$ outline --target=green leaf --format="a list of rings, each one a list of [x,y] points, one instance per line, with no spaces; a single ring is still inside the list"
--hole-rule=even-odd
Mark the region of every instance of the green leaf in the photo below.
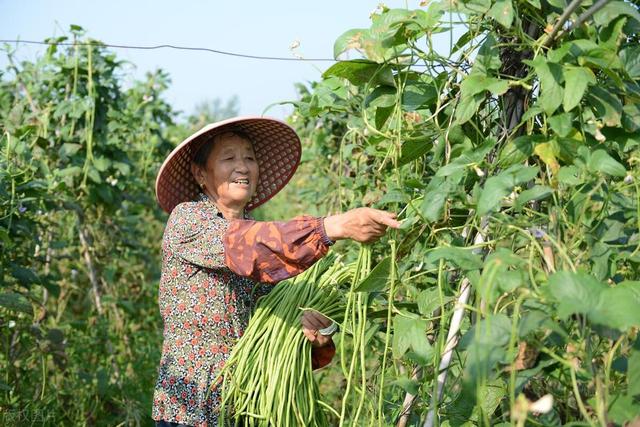
[[[629,396],[640,396],[640,337],[638,337],[635,342],[630,355],[628,359],[627,376],[627,381],[628,387],[627,391]]]
[[[540,104],[546,114],[551,115],[559,107],[563,99],[563,88],[561,84],[563,80],[563,71],[562,66],[556,63],[548,61],[542,56],[538,56],[533,60],[522,60],[527,64],[533,66],[540,80],[541,89],[539,99]]]
[[[498,362],[504,360],[506,353],[505,346],[508,344],[511,331],[511,321],[503,314],[490,314],[470,328],[461,340],[460,347],[467,350],[467,358],[465,368],[465,383],[473,385],[478,383],[485,379],[490,380]]]
[[[358,286],[354,291],[357,292],[377,292],[385,289],[389,281],[390,270],[392,261],[390,257],[387,257],[382,260]]]
[[[529,202],[535,200],[542,200],[550,196],[554,192],[550,187],[542,185],[536,185],[531,188],[526,190],[521,193],[516,200],[515,207],[516,210],[521,210],[524,205]]]
[[[496,0],[495,4],[492,7],[488,12],[488,16],[493,18],[504,27],[508,30],[511,26],[514,18],[514,10],[513,5],[511,0]]]
[[[396,385],[402,388],[406,392],[417,396],[419,389],[419,384],[416,380],[405,377],[400,377],[390,383],[390,385]]]
[[[607,287],[591,275],[581,272],[558,271],[550,276],[548,280],[549,290],[551,294],[558,303],[557,313],[560,318],[564,319],[575,313],[587,314],[593,310],[598,306],[600,299],[600,293]]]
[[[625,130],[629,132],[636,132],[640,131],[640,105],[636,103],[631,103],[624,106],[623,109],[622,124]]]
[[[456,110],[455,115],[456,123],[461,124],[465,123],[473,117],[477,111],[485,97],[484,93],[479,93],[472,96],[465,97],[461,97]]]
[[[566,66],[564,68],[565,88],[564,92],[563,105],[564,110],[568,112],[574,108],[580,103],[589,84],[596,84],[595,76],[589,68],[580,67]]]
[[[495,38],[491,33],[489,33],[486,40],[479,50],[474,62],[472,73],[478,73],[484,75],[489,75],[490,70],[498,71],[502,64],[500,57],[500,51]]]
[[[593,19],[596,24],[600,26],[604,26],[621,15],[626,15],[640,22],[640,14],[636,8],[631,3],[620,0],[615,1],[609,1],[597,12],[593,15]]]
[[[637,79],[640,78],[640,46],[630,46],[623,49],[619,52],[619,57],[627,74],[633,79]]]
[[[491,5],[491,0],[462,0],[464,1],[453,3],[459,7],[460,12],[470,14],[483,14],[487,12]]]
[[[12,292],[8,292],[0,294],[0,307],[3,307],[9,310],[20,312],[30,315],[33,315],[33,310],[32,306],[30,302],[27,298],[20,294]]]
[[[379,83],[391,86],[395,86],[393,75],[390,67],[379,64],[375,62],[364,60],[352,60],[350,61],[342,61],[338,62],[325,71],[322,76],[325,79],[332,76],[344,78],[348,80],[355,85],[363,85],[368,83],[372,84]]]
[[[555,133],[562,137],[564,137],[570,134],[572,130],[573,115],[570,113],[561,113],[548,118],[548,122]]]
[[[427,321],[408,314],[396,314],[393,319],[393,357],[398,358],[403,356],[409,348],[420,351],[424,350],[425,346],[429,346],[426,335]]]
[[[635,402],[633,397],[627,395],[615,394],[609,397],[611,403],[607,413],[609,419],[619,425],[626,425],[625,423],[629,421],[634,421],[640,414],[640,406]]]
[[[427,254],[425,261],[429,263],[434,263],[442,259],[453,263],[464,270],[473,270],[480,269],[483,265],[481,257],[479,255],[475,254],[469,249],[458,247],[448,246],[450,247],[439,247],[434,249]]]
[[[435,176],[437,177],[432,178],[424,192],[424,197],[420,209],[421,215],[427,220],[431,222],[438,221],[442,215],[445,202],[448,196],[449,189],[443,178]]]
[[[606,90],[598,86],[594,86],[590,88],[587,97],[589,103],[593,106],[596,117],[602,119],[605,125],[613,127],[620,126],[621,124],[621,115],[623,108],[621,101],[617,96]]]
[[[401,166],[411,162],[421,157],[429,151],[433,147],[433,143],[432,138],[427,136],[425,137],[409,139],[404,141],[401,147],[401,155],[398,161],[398,166]]]
[[[11,273],[13,277],[17,279],[20,284],[27,287],[33,284],[40,284],[41,280],[35,271],[29,268],[21,267],[23,266],[11,265]]]
[[[395,88],[388,86],[378,86],[366,97],[365,102],[365,107],[370,107],[368,106],[380,108],[389,107],[394,106],[396,102],[397,92]]]
[[[424,290],[419,293],[417,299],[418,308],[421,314],[426,317],[431,317],[436,309],[440,308],[441,304],[440,302],[439,291],[437,288],[431,288]],[[451,297],[445,297],[443,302],[446,304],[448,302],[453,298]]]
[[[524,135],[508,141],[500,152],[498,160],[499,165],[504,168],[517,164],[523,163],[528,158],[534,154],[534,148],[536,144],[545,141],[544,135]]]
[[[100,172],[104,172],[105,171],[110,167],[111,163],[111,161],[103,156],[99,156],[93,159],[93,164],[96,169]]]
[[[604,149],[598,149],[591,153],[587,166],[590,171],[603,173],[614,176],[622,177],[626,176],[626,170],[623,165],[610,156]]]
[[[82,147],[82,145],[81,144],[73,143],[64,143],[60,148],[58,152],[61,157],[71,157],[77,153]]]
[[[402,103],[404,111],[415,111],[433,103],[438,99],[439,92],[435,83],[426,81],[417,81],[405,85],[402,97]]]
[[[630,328],[640,326],[640,282],[626,281],[618,284],[614,287],[604,289],[601,293],[599,302],[593,311],[589,314],[589,318],[592,322],[622,331],[626,331]]]
[[[464,78],[461,84],[462,97],[469,97],[485,91],[489,91],[495,95],[503,95],[508,89],[508,81],[479,74],[470,74]]]
[[[337,38],[334,44],[334,59],[338,59],[339,55],[345,52],[350,49],[360,49],[360,42],[363,33],[367,33],[369,31],[366,29],[350,29]]]
[[[486,182],[480,194],[477,206],[477,214],[481,216],[486,214],[498,208],[504,197],[510,194],[515,186],[519,184],[534,178],[539,172],[537,167],[527,167],[520,165],[515,165],[495,176],[490,177]]]

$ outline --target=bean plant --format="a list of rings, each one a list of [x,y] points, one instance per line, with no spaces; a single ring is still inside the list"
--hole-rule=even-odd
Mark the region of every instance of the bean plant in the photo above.
[[[165,71],[150,72],[141,80],[131,80],[123,62],[98,42],[86,37],[83,28],[72,26],[68,36],[48,40],[52,45],[34,61],[18,61],[14,47],[4,46],[8,65],[1,73],[0,93],[0,425],[151,425],[151,402],[162,344],[162,323],[157,306],[157,286],[160,269],[160,241],[166,217],[156,205],[153,184],[160,162],[192,126],[176,122],[177,114],[163,98],[170,81]],[[65,48],[60,42],[78,42]]]
[[[341,362],[317,374],[322,394],[341,415],[332,417],[333,425],[601,425],[622,425],[640,417],[640,180],[640,15],[637,4],[628,1],[500,0],[427,1],[417,10],[381,8],[371,16],[371,27],[348,30],[335,41],[335,58],[360,56],[328,67],[320,81],[300,86],[292,120],[306,144],[300,178],[289,190],[287,203],[311,204],[324,213],[369,205],[398,212],[403,226],[370,248],[374,269],[349,299],[366,305],[364,336],[348,328],[337,338]],[[335,250],[356,258],[354,245],[338,244]],[[357,354],[357,378],[348,377],[351,354]],[[434,49],[434,39],[447,40],[448,54]]]

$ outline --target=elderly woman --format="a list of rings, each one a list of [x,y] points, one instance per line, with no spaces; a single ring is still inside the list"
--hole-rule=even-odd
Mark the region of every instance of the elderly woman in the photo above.
[[[156,193],[160,206],[170,214],[163,238],[163,261],[159,292],[159,306],[164,322],[164,341],[153,403],[152,416],[159,426],[189,425],[194,426],[216,426],[220,391],[207,392],[227,359],[236,340],[242,336],[257,298],[267,293],[274,283],[302,272],[327,253],[329,247],[338,239],[350,239],[360,242],[371,242],[382,236],[387,228],[399,226],[393,214],[369,208],[361,208],[324,218],[301,216],[287,222],[259,222],[249,219],[247,212],[266,202],[285,186],[297,168],[301,153],[300,141],[294,130],[281,121],[264,118],[236,118],[209,125],[188,138],[169,155],[160,169],[156,183]],[[330,321],[318,313],[305,312],[301,320],[303,332],[312,344],[313,369],[329,363],[335,352]]]

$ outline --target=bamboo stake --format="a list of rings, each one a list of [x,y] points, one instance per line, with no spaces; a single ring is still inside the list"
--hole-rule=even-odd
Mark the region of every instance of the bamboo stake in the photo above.
[[[460,294],[457,300],[453,315],[451,319],[450,325],[446,341],[445,349],[442,355],[439,367],[439,374],[437,378],[437,392],[432,399],[432,404],[425,421],[422,427],[433,427],[436,414],[436,406],[442,397],[453,352],[459,341],[458,333],[460,329],[466,305],[470,295],[471,287],[468,279],[464,278],[460,286]],[[477,232],[473,242],[477,245],[484,243],[485,239],[481,232]]]

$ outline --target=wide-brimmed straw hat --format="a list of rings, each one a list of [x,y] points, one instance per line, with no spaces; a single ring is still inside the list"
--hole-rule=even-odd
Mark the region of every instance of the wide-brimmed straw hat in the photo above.
[[[256,192],[245,208],[251,210],[266,202],[282,189],[290,180],[299,164],[301,156],[301,142],[295,131],[287,124],[277,119],[261,117],[237,117],[210,124],[187,138],[170,153],[161,166],[156,179],[156,197],[161,208],[169,213],[181,202],[194,200],[201,191],[191,172],[191,163],[199,148],[205,143],[221,133],[236,130],[248,136],[251,140],[259,167],[259,176]]]

